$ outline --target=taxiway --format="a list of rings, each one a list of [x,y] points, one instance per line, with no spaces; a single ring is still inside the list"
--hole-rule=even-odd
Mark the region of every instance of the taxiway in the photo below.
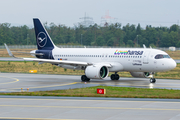
[[[81,76],[67,75],[57,75],[37,74],[30,74],[10,73],[0,73],[0,92],[19,92],[23,90],[26,91],[28,87],[29,91],[44,91],[48,90],[65,89],[81,88],[86,87],[97,86],[101,85],[108,86],[130,87],[145,88],[153,88],[172,89],[180,89],[180,80],[161,79],[157,79],[157,82],[153,84],[149,82],[149,79],[145,78],[120,78],[120,80],[116,81],[111,81],[109,77],[105,79],[101,80],[97,79],[94,79],[89,82],[81,82]]]
[[[178,120],[180,119],[180,99],[150,99],[128,98],[105,98],[83,97],[53,97],[31,96],[0,96],[0,120],[23,120],[45,120],[43,119],[52,120],[62,120],[66,119],[71,120],[108,120],[131,119],[136,120],[143,119],[150,120],[154,119],[163,120],[165,119]],[[96,79],[91,81],[87,83],[83,82],[80,82],[80,76],[62,75],[31,74],[7,73],[0,73],[0,92],[20,92],[22,87],[25,92],[29,87],[29,91],[50,90],[88,87],[92,86],[103,85],[115,86],[132,87],[155,88],[180,89],[180,80],[157,79],[157,82],[154,84],[150,84],[148,79],[144,78],[122,78],[118,81],[111,81],[109,77],[104,80],[100,80]]]
[[[44,120],[42,119],[59,120],[87,120],[117,120],[121,119],[134,120],[138,120],[143,119],[150,120],[154,119],[159,120],[180,120],[180,100],[174,99],[164,99],[166,100],[158,99],[143,99],[121,98],[103,98],[69,97],[54,97],[20,96],[0,96],[0,119],[25,120],[33,120],[37,119]]]

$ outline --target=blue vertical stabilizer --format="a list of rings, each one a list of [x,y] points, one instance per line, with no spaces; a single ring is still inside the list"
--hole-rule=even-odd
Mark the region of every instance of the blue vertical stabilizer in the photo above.
[[[36,39],[38,50],[50,50],[54,49],[55,46],[46,30],[42,24],[39,19],[35,18],[33,19],[35,32],[36,38]]]

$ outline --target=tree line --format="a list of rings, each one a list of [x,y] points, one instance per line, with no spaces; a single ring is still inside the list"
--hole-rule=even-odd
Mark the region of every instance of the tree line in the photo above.
[[[56,45],[81,45],[96,46],[106,46],[129,47],[142,47],[143,43],[144,44],[148,47],[148,46],[157,47],[167,47],[171,46],[180,47],[180,26],[179,26],[175,24],[169,27],[152,27],[151,25],[147,25],[146,28],[142,28],[139,23],[137,26],[132,24],[128,24],[124,26],[123,26],[119,23],[103,26],[100,26],[96,24],[85,27],[84,26],[80,24],[73,27],[69,27],[60,24],[58,25],[51,23],[50,24],[44,23],[44,25],[47,30],[53,41]],[[12,27],[10,23],[4,23],[0,24],[0,45],[4,45],[2,44],[6,43],[9,45],[36,45],[35,35],[34,28],[30,28],[26,25],[22,26],[13,26]]]

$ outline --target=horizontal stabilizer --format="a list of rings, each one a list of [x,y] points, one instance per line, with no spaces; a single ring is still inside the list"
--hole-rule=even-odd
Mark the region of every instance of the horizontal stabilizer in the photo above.
[[[45,55],[42,53],[34,53],[22,52],[14,51],[10,51],[13,52],[25,54],[38,55]]]

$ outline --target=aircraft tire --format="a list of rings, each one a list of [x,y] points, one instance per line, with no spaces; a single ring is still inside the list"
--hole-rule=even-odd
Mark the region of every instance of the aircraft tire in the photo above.
[[[111,80],[115,80],[115,74],[113,74],[110,76]]]
[[[111,80],[119,80],[119,75],[117,74],[113,74],[110,76]]]
[[[88,81],[90,81],[89,77],[88,79],[86,75],[82,75],[81,78],[81,79],[83,82]]]
[[[156,81],[156,79],[155,78],[151,78],[150,81],[150,83],[155,83]]]
[[[117,74],[115,74],[115,80],[119,80],[119,75]]]

